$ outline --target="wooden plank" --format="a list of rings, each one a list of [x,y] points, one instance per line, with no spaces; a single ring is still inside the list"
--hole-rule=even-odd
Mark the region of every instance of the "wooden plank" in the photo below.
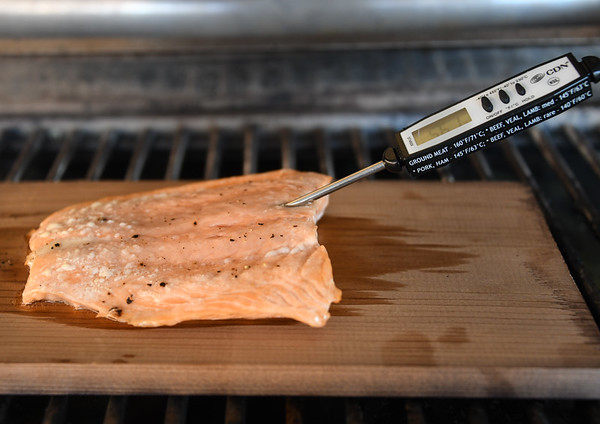
[[[343,301],[331,307],[332,319],[320,330],[289,320],[190,322],[167,328],[140,329],[94,317],[91,312],[77,311],[63,305],[39,304],[32,307],[20,306],[20,294],[28,274],[23,262],[27,251],[27,233],[52,211],[75,202],[176,184],[159,182],[119,182],[25,183],[0,185],[0,340],[0,391],[7,393],[111,393],[348,395],[563,397],[600,398],[600,334],[566,267],[530,192],[520,184],[480,182],[447,184],[426,182],[364,181],[331,195],[331,204],[319,225],[319,239],[329,250],[337,285],[343,290]]]

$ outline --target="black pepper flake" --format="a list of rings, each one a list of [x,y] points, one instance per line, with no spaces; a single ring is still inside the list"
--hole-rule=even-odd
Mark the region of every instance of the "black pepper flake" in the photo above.
[[[264,223],[259,222],[258,225],[260,226],[264,225]]]
[[[112,293],[111,292],[107,292],[107,295],[112,295]]]
[[[109,310],[109,313],[114,312],[119,318],[122,314],[122,309],[121,309],[117,307],[114,307]]]
[[[152,287],[152,284],[151,283],[147,283],[147,284],[148,287]]]
[[[131,294],[126,300],[127,304],[131,304],[133,301],[133,294]]]
[[[134,234],[133,236],[132,234],[132,238],[137,238],[140,236],[138,234]]]
[[[271,234],[270,238],[274,238],[276,236],[273,234]]]
[[[60,242],[59,244],[58,242],[54,244],[54,247],[59,247],[60,246]]]
[[[298,225],[293,225],[294,228],[298,227]]]
[[[194,220],[193,225],[197,225],[197,221],[195,221]]]
[[[283,234],[280,234],[280,237],[283,237]]]
[[[98,220],[97,221],[105,222],[108,221],[108,218],[104,217],[100,217],[96,219]]]
[[[162,282],[159,284],[161,287],[164,287],[168,284],[166,282]]]
[[[147,266],[142,262],[141,263],[140,261],[139,266],[143,267]]]
[[[235,240],[234,239],[230,239],[230,242],[234,242]]]

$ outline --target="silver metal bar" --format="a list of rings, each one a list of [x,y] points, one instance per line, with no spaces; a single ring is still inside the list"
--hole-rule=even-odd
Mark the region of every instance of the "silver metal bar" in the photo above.
[[[586,137],[585,137],[571,125],[565,125],[564,130],[568,138],[575,146],[597,176],[600,177],[600,156]]]
[[[128,396],[110,396],[106,409],[103,424],[123,424],[128,401]]]
[[[242,396],[227,396],[226,400],[225,411],[225,415],[224,424],[244,424],[246,421],[246,398]]]
[[[46,180],[55,182],[61,180],[70,162],[77,144],[78,138],[76,131],[72,131],[64,138],[59,152],[50,170],[47,175]]]
[[[20,182],[30,162],[39,149],[44,138],[44,132],[40,129],[36,129],[31,132],[29,137],[26,142],[6,178],[7,181],[16,182]]]
[[[383,160],[376,163],[327,185],[313,191],[289,202],[283,205],[287,207],[294,207],[304,205],[320,198],[344,187],[368,176],[386,169]]]
[[[282,168],[292,169],[296,169],[296,152],[294,146],[294,140],[291,131],[288,129],[284,129],[280,131],[281,155],[281,160]]]
[[[218,178],[219,173],[219,169],[221,158],[221,151],[220,134],[218,129],[212,128],[210,132],[208,150],[206,158],[205,172],[204,177],[205,180],[214,179]]]
[[[65,418],[67,405],[68,401],[68,396],[51,396],[45,410],[43,419],[41,424],[59,424],[65,422]]]
[[[187,413],[189,398],[188,396],[168,396],[167,401],[166,409],[165,413],[164,424],[184,424],[187,419]]]
[[[244,131],[243,154],[243,174],[247,175],[250,174],[256,173],[257,167],[257,146],[255,134],[254,130],[251,128],[246,128]]]
[[[89,180],[95,181],[99,180],[105,168],[111,153],[112,149],[118,139],[118,135],[115,131],[107,130],[101,137],[98,148],[95,153],[85,178]]]
[[[140,132],[136,143],[133,154],[131,159],[125,176],[125,180],[132,181],[138,181],[140,178],[150,150],[152,142],[152,133],[147,130]]]
[[[527,35],[526,31],[506,31],[507,21],[514,28],[533,28],[539,31],[546,30],[551,34],[568,27],[570,37],[578,34],[577,27],[595,26],[600,19],[600,12],[596,3],[588,0],[557,0],[545,3],[543,8],[531,1],[511,2],[508,9],[503,2],[491,0],[466,0],[462,2],[430,1],[426,10],[422,3],[413,1],[373,2],[355,0],[324,2],[318,0],[286,1],[279,6],[261,0],[232,0],[227,2],[167,0],[108,0],[88,2],[60,0],[38,0],[38,1],[4,2],[0,15],[0,37],[31,37],[110,37],[197,38],[212,40],[242,39],[247,42],[257,39],[283,42],[287,39],[340,40],[362,41],[391,34],[403,40],[431,40],[455,41],[470,35],[471,42],[480,38],[489,39],[493,35],[502,39],[518,39],[521,32]]]
[[[317,149],[318,155],[320,172],[331,176],[335,178],[335,173],[333,164],[333,160],[330,146],[328,138],[325,133],[323,129],[318,129],[316,132],[315,137],[317,145]]]
[[[597,236],[600,238],[600,214],[588,196],[570,167],[558,151],[544,135],[539,128],[532,128],[528,131],[534,142],[541,151],[543,156],[553,169],[574,201],[576,207],[581,211]]]
[[[185,154],[189,140],[189,133],[184,129],[180,128],[174,137],[164,179],[169,180],[177,180],[180,176],[184,158],[185,158]]]
[[[483,152],[484,151],[478,151],[468,156],[477,173],[482,180],[493,180],[494,176],[493,172]]]

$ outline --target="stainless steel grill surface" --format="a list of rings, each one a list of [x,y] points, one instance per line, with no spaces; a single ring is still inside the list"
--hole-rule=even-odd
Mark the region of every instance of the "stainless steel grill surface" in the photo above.
[[[0,179],[16,183],[27,180],[208,179],[288,167],[344,176],[378,160],[394,132],[420,117],[548,58],[572,51],[578,56],[600,53],[598,46],[572,46],[439,50],[433,49],[358,51],[325,52],[321,51],[270,54],[181,56],[176,58],[178,76],[167,73],[172,58],[142,57],[137,61],[105,62],[99,57],[11,57],[0,70],[0,77],[32,80],[22,91],[1,89],[4,101],[0,108]],[[195,422],[220,423],[414,423],[447,422],[491,423],[502,422],[598,422],[600,401],[491,399],[435,399],[271,397],[73,396],[0,396],[0,422],[48,423]],[[533,189],[562,253],[597,323],[600,325],[600,111],[598,97],[557,118],[421,178],[446,181],[473,180],[523,181]],[[114,76],[107,62],[118,68],[121,85],[110,84]],[[374,178],[410,178],[408,174],[394,175],[383,172]],[[98,70],[91,79],[80,78],[95,65]],[[65,81],[74,76],[76,82],[70,86]],[[119,89],[128,86],[126,96]]]

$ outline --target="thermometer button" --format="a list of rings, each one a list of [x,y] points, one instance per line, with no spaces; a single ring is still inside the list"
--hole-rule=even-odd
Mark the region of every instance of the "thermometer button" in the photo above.
[[[515,85],[515,89],[518,94],[520,95],[524,95],[526,92],[525,88],[519,83],[516,83]]]
[[[481,104],[484,110],[488,112],[491,112],[493,109],[493,105],[490,100],[486,97],[485,96],[481,98]]]
[[[510,99],[509,95],[505,91],[501,89],[498,93],[501,101],[506,104],[509,103]]]

